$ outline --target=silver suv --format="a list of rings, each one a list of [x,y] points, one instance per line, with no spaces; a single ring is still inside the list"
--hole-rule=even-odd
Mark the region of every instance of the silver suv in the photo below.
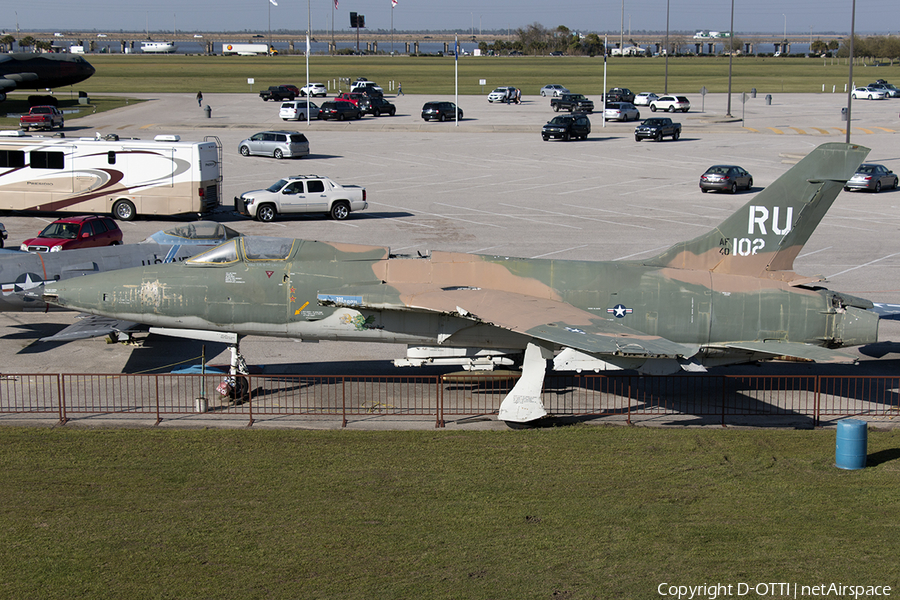
[[[239,152],[244,156],[256,155],[271,156],[277,159],[309,156],[309,143],[304,134],[296,131],[266,131],[255,134],[251,138],[240,141]]]

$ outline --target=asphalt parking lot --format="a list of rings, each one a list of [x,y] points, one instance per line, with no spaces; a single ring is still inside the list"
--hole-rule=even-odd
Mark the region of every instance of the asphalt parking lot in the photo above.
[[[283,236],[390,246],[395,252],[438,250],[578,260],[612,260],[653,255],[674,243],[711,229],[785,171],[795,160],[823,142],[845,140],[840,110],[846,94],[774,94],[770,105],[761,94],[743,104],[739,93],[732,96],[732,117],[725,116],[725,95],[688,95],[694,105],[690,113],[670,115],[685,126],[680,141],[634,142],[633,123],[613,123],[603,128],[599,116],[592,117],[593,131],[588,140],[579,142],[541,141],[540,126],[554,116],[547,98],[526,95],[521,105],[489,104],[484,95],[458,98],[466,118],[460,123],[423,122],[419,116],[423,102],[442,98],[411,95],[388,99],[397,104],[398,115],[351,122],[286,123],[277,117],[279,103],[265,103],[252,94],[204,95],[213,112],[209,119],[191,94],[144,96],[148,102],[67,122],[66,136],[105,134],[146,138],[172,132],[189,141],[218,136],[224,147],[224,207],[211,217],[247,234]],[[900,241],[898,237],[900,190],[877,193],[842,193],[797,260],[797,273],[827,275],[829,287],[878,301],[900,303]],[[164,371],[181,361],[198,362],[200,343],[151,337],[141,346],[109,345],[102,339],[59,345],[38,343],[37,338],[57,331],[74,321],[72,313],[1,314],[3,373]],[[244,191],[265,187],[283,175],[314,173],[367,188],[370,208],[340,223],[317,216],[279,219],[268,225],[248,220],[230,211],[232,197]],[[404,355],[404,347],[330,342],[311,344],[271,338],[247,338],[241,347],[249,363],[265,365],[266,372],[397,372],[388,359]],[[868,101],[854,101],[850,140],[873,149],[868,159],[900,172],[896,132],[900,131],[900,100]],[[311,157],[291,161],[238,155],[238,141],[267,128],[305,131],[311,145]],[[708,166],[720,163],[739,164],[753,174],[755,189],[735,195],[699,193],[698,177]],[[896,373],[896,356],[885,343],[862,350],[859,374]],[[0,217],[10,234],[10,248],[39,231],[53,217],[6,214]],[[121,224],[128,244],[181,222],[177,219],[143,219]],[[888,321],[881,328],[882,340],[900,342],[900,327]],[[225,348],[214,345],[206,350],[212,362],[227,363]]]

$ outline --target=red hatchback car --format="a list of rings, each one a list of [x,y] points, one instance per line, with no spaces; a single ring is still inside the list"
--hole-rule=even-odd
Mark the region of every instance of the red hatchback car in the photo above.
[[[86,216],[68,217],[56,220],[45,228],[36,238],[29,239],[23,242],[20,247],[21,251],[36,252],[54,252],[71,249],[117,245],[122,243],[123,233],[115,221],[111,217],[90,215]]]

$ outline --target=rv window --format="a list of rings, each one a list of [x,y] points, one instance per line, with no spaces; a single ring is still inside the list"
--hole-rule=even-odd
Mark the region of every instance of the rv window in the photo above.
[[[64,168],[64,154],[61,152],[31,151],[30,153],[30,164],[31,168],[42,169],[60,169]]]
[[[25,156],[23,151],[9,150],[0,150],[0,167],[9,167],[16,168],[25,166]]]
[[[108,164],[112,165],[116,164],[116,152],[114,151],[109,151],[108,154]]]

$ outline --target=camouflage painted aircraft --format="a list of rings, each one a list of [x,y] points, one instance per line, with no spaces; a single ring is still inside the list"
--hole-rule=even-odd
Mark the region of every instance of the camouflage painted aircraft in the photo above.
[[[385,247],[274,238],[244,238],[228,242],[180,264],[156,265],[75,279],[46,286],[44,300],[90,313],[148,324],[160,331],[203,339],[230,339],[235,345],[242,335],[264,335],[319,340],[375,341],[444,348],[488,349],[524,353],[522,376],[500,406],[500,420],[526,423],[547,414],[539,398],[548,358],[556,369],[636,369],[654,374],[784,356],[828,362],[853,362],[855,357],[836,348],[876,342],[879,316],[870,301],[818,287],[819,278],[802,277],[791,270],[795,258],[869,150],[854,144],[831,143],[820,146],[712,231],[648,259],[610,262],[542,260],[433,251],[429,256],[395,256]]]

